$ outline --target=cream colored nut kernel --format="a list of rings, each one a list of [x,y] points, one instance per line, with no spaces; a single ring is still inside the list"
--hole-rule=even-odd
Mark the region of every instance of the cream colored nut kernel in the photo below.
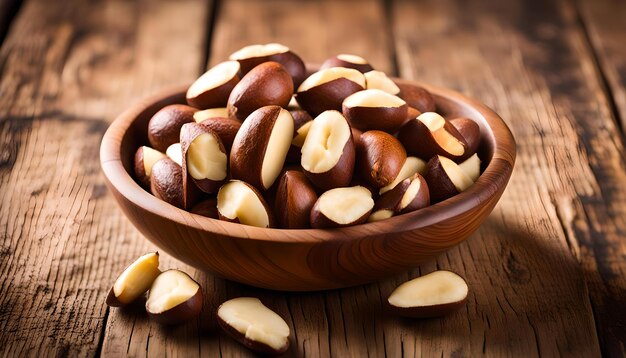
[[[345,225],[353,223],[373,209],[374,202],[371,196],[371,192],[366,188],[361,186],[355,186],[353,187],[336,188],[325,192],[319,198],[318,208],[321,213],[329,219],[338,224]]]
[[[394,214],[393,210],[386,209],[382,209],[374,212],[370,215],[367,221],[370,222],[374,222],[384,220],[392,217]]]
[[[351,63],[358,64],[367,64],[368,62],[363,58],[359,56],[350,54],[338,54],[340,55],[336,55],[337,59]]]
[[[113,292],[117,300],[123,304],[128,304],[132,302],[148,290],[155,279],[161,272],[159,269],[159,255],[155,251],[141,256],[125,269],[115,282],[113,286]]]
[[[217,315],[222,322],[238,332],[248,340],[265,345],[278,352],[284,351],[289,344],[288,340],[290,333],[289,327],[282,317],[264,305],[259,299],[250,297],[240,297],[226,301],[218,308]]]
[[[265,188],[269,188],[277,178],[282,168],[291,143],[294,130],[294,123],[293,118],[287,110],[281,109],[271,132],[264,157],[261,170],[261,175],[262,183]]]
[[[154,281],[151,287],[146,304],[146,308],[150,313],[157,314],[165,312],[185,302],[195,295],[200,288],[199,284],[183,272],[176,270],[167,270],[158,276]]]
[[[296,146],[301,148],[302,147],[310,129],[313,123],[313,121],[309,121],[303,125],[296,131],[296,135],[293,139],[292,141],[292,145]]]
[[[238,219],[241,224],[262,227],[269,227],[270,221],[267,209],[255,191],[244,182],[237,180],[232,180],[221,187],[217,196],[217,205],[219,214],[233,221]]]
[[[407,157],[398,175],[394,181],[387,186],[383,187],[379,190],[379,194],[381,195],[388,191],[392,189],[401,182],[406,179],[412,176],[416,173],[423,175],[425,174],[426,166],[426,162],[416,157]]]
[[[480,168],[481,162],[477,154],[475,154],[458,165],[468,177],[474,182],[477,180],[480,175]]]
[[[198,111],[194,113],[193,117],[196,122],[200,123],[205,120],[212,118],[228,118],[228,111],[226,107],[220,107],[218,108],[214,108]]]
[[[366,89],[379,89],[384,91],[393,95],[397,95],[400,93],[400,89],[385,73],[381,71],[374,70],[365,73],[364,75],[366,80]]]
[[[304,169],[312,173],[323,173],[329,171],[337,164],[343,153],[344,147],[351,137],[351,131],[347,122],[341,113],[337,111],[325,111],[314,119],[313,123],[310,127],[302,148],[301,164]]]
[[[463,171],[460,166],[451,160],[443,156],[439,156],[439,160],[444,170],[452,183],[456,188],[460,192],[464,191],[474,183],[472,179]]]
[[[169,158],[180,166],[182,166],[182,151],[181,144],[179,143],[174,143],[167,148],[166,153],[166,154]]]
[[[438,144],[452,155],[459,156],[463,155],[465,151],[464,145],[444,128],[446,121],[442,116],[434,112],[426,112],[417,117],[417,120],[423,123],[431,132],[433,137]]]
[[[204,133],[197,136],[191,143],[188,148],[186,161],[188,173],[196,180],[208,179],[214,181],[220,181],[225,179],[227,175],[227,158],[226,153],[222,152],[219,139],[212,134],[208,133]]]
[[[369,89],[357,92],[349,96],[344,100],[343,105],[349,107],[400,107],[406,104],[406,102],[400,98],[379,89]]]
[[[298,90],[298,92],[303,92],[320,85],[341,78],[345,78],[365,88],[365,78],[362,73],[354,69],[339,67],[332,67],[316,72],[303,81]]]
[[[276,54],[284,53],[289,51],[288,47],[278,43],[271,43],[267,44],[259,44],[251,45],[244,47],[230,55],[229,60],[241,60],[249,58],[260,57],[268,56]]]
[[[388,298],[388,302],[395,307],[407,308],[416,307],[425,307],[453,303],[462,301],[467,297],[469,289],[465,280],[453,272],[441,270],[411,280],[402,284],[395,289]]]
[[[144,170],[147,176],[150,177],[152,172],[152,167],[157,161],[166,157],[166,155],[150,147],[143,146],[143,160]]]
[[[402,210],[406,208],[415,198],[420,190],[421,186],[421,181],[419,180],[412,180],[402,197],[399,206],[399,210]]]
[[[240,69],[240,64],[236,61],[226,61],[214,66],[197,79],[189,88],[187,92],[187,98],[197,97],[204,92],[219,87],[232,79],[236,76]]]

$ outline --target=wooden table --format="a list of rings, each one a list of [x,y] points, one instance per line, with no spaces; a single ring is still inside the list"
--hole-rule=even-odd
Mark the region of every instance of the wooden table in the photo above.
[[[199,1],[195,0],[147,1],[1,0],[0,5],[0,173],[0,356],[103,355],[250,356],[249,352],[218,331],[208,312],[192,323],[167,329],[149,321],[141,308],[108,309],[103,300],[117,274],[129,261],[155,247],[142,237],[120,211],[105,186],[98,159],[100,139],[114,117],[133,102],[165,87],[188,82],[241,46],[273,40],[287,44],[310,63],[341,52],[365,55],[377,68],[399,76],[457,89],[490,105],[506,120],[518,141],[518,158],[513,177],[499,205],[474,237],[431,262],[408,273],[378,283],[348,289],[308,294],[264,291],[212,277],[163,255],[162,267],[179,267],[193,274],[206,290],[206,313],[230,296],[258,295],[285,318],[292,329],[291,356],[501,356],[587,356],[626,355],[626,169],[624,128],[626,111],[626,2],[613,0],[575,1],[403,1]],[[443,319],[405,320],[383,314],[381,304],[396,284],[438,268],[452,269],[467,278],[471,293],[466,308]]]

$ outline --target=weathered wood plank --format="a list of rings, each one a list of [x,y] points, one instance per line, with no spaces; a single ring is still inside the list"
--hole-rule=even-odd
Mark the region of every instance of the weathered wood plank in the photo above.
[[[389,33],[382,2],[369,0],[365,1],[350,0],[346,1],[303,1],[295,2],[287,0],[257,1],[238,0],[222,2],[214,35],[210,64],[213,65],[228,58],[231,53],[246,45],[279,41],[291,48],[308,63],[321,63],[327,58],[339,53],[348,53],[365,56],[378,69],[389,72],[393,70],[390,44],[388,40]]]
[[[622,132],[626,134],[626,45],[626,20],[626,5],[625,1],[607,0],[595,0],[593,1],[577,1],[576,5],[592,46],[597,58],[601,73],[605,80],[615,106],[615,114],[621,126]]]
[[[600,348],[604,354],[624,356],[626,284],[626,245],[623,238],[626,231],[625,150],[583,33],[571,2],[555,0],[497,4],[489,1],[473,2],[471,7],[460,1],[398,2],[394,12],[399,65],[404,76],[459,89],[482,100],[499,112],[512,128],[518,143],[519,153],[515,172],[501,203],[477,237],[460,248],[474,254],[463,259],[466,266],[480,258],[492,260],[488,265],[477,265],[467,272],[471,283],[480,280],[487,291],[475,294],[478,300],[494,296],[502,311],[480,305],[475,308],[488,327],[484,351],[498,355],[505,351],[493,351],[494,343],[514,354],[534,345],[530,338],[535,334],[538,353],[573,355],[598,354],[598,344],[593,325],[594,319],[599,331]],[[471,326],[482,321],[470,314]],[[471,352],[480,352],[480,348],[472,345]],[[506,338],[515,343],[508,347]]]
[[[107,291],[119,270],[136,256],[151,248],[126,219],[108,194],[100,170],[98,155],[101,136],[114,117],[131,103],[163,86],[187,82],[197,75],[203,57],[204,27],[190,27],[189,23],[205,23],[208,11],[203,1],[178,1],[140,2],[26,1],[0,51],[0,282],[0,356],[83,356],[97,353],[108,311],[104,303]],[[118,319],[119,311],[109,313],[109,319]]]

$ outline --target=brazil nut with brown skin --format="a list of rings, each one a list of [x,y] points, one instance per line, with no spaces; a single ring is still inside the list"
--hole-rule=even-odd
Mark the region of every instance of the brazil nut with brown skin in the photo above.
[[[465,140],[467,144],[467,151],[471,154],[475,153],[478,149],[480,142],[480,128],[478,124],[474,121],[468,118],[461,117],[448,120],[457,130],[462,136]]]
[[[471,155],[464,138],[451,123],[438,114],[433,112],[427,112],[422,114],[415,119],[409,121],[403,126],[398,134],[398,138],[409,154],[421,158],[431,158],[436,155],[442,155],[459,162],[465,159]]]
[[[150,178],[150,189],[152,194],[156,197],[170,204],[182,209],[185,209],[184,199],[183,182],[183,178],[181,166],[177,164],[169,158],[164,158],[156,162],[152,168],[152,174]],[[197,192],[193,191],[190,194],[190,202],[197,197]]]
[[[340,112],[330,110],[322,113],[314,119],[302,147],[301,164],[304,172],[315,187],[323,191],[338,187],[346,186],[351,182],[354,171],[355,151],[351,129],[347,121]]]
[[[318,197],[313,187],[310,183],[305,174],[299,171],[287,170],[281,177],[276,190],[276,197],[274,207],[277,221],[280,228],[293,229],[304,229],[310,227],[310,212]]]
[[[347,97],[342,104],[342,112],[346,118],[350,122],[351,126],[364,131],[373,130],[381,130],[390,133],[395,133],[406,122],[408,110],[408,107],[405,101],[398,97],[379,89],[369,89],[357,92]]]
[[[264,62],[273,61],[279,63],[285,68],[292,78],[294,87],[296,89],[306,76],[306,70],[305,65],[301,58],[286,46],[276,43],[260,44],[247,46],[230,55],[230,59],[238,61],[241,66],[241,70],[244,75],[255,67]]]
[[[228,170],[228,157],[225,149],[217,133],[207,127],[197,123],[190,123],[184,125],[181,130],[181,136],[183,183],[184,191],[188,191],[187,186],[194,185],[203,192],[211,194],[216,193],[227,178]],[[186,208],[190,208],[190,204],[186,204]]]
[[[320,67],[320,71],[321,70],[334,67],[340,67],[349,68],[357,70],[362,73],[371,72],[373,68],[368,61],[361,57],[356,55],[348,54],[340,54],[329,58],[324,61]]]
[[[395,137],[385,132],[373,130],[365,132],[361,135],[357,149],[357,168],[361,177],[374,187],[379,188],[383,187],[391,183],[398,175],[406,159],[406,152],[401,144]]]
[[[294,89],[291,77],[284,67],[278,63],[270,61],[262,63],[249,71],[233,89],[229,96],[227,105],[229,116],[242,121],[254,111],[262,107],[270,105],[276,105],[282,107],[286,107],[289,103],[292,97]]]
[[[170,145],[179,142],[179,136],[181,127],[187,123],[191,123],[195,121],[193,116],[197,109],[186,105],[178,104],[175,104],[166,106],[153,115],[148,124],[148,137],[151,147],[161,152],[165,152]]]
[[[265,106],[253,112],[242,125],[234,140],[230,155],[230,171],[233,178],[242,180],[261,190],[266,190],[271,187],[283,168],[288,151],[291,145],[294,129],[294,122],[290,112],[278,106]]]
[[[474,182],[460,166],[448,158],[436,154],[428,163],[425,178],[428,185],[431,199],[433,204],[442,201],[460,193],[470,187]]]
[[[414,108],[418,110],[423,113],[426,112],[435,112],[437,108],[434,99],[430,93],[430,92],[423,88],[415,85],[408,84],[396,83],[400,90],[399,97],[406,101],[409,106]]]
[[[275,227],[273,214],[269,206],[259,191],[251,185],[245,182],[238,180],[231,180],[224,185],[220,189],[217,196],[217,207],[219,219],[226,221],[264,228]]]
[[[363,74],[354,69],[339,67],[334,67],[321,70],[308,77],[298,88],[295,97],[300,107],[315,117],[327,110],[332,110],[341,111],[344,99],[356,92],[363,90],[365,87],[365,78]]]
[[[146,146],[142,146],[137,149],[134,158],[134,170],[136,178],[145,189],[149,189],[150,185],[150,178],[152,171],[152,167],[157,161],[161,159],[166,158],[165,154],[152,148]]]
[[[199,109],[207,109],[226,106],[227,100],[235,85],[241,80],[240,65],[237,61],[227,61],[219,64],[210,69],[196,80],[189,88],[186,93],[186,99],[188,104]]]

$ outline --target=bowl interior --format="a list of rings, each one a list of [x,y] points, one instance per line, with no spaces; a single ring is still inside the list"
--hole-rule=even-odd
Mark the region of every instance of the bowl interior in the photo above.
[[[138,113],[124,134],[121,141],[120,155],[123,166],[127,174],[133,178],[137,184],[138,180],[134,177],[133,164],[134,153],[138,147],[149,144],[147,137],[147,129],[150,118],[159,110],[163,107],[170,104],[186,104],[184,87],[177,91],[170,91],[173,95],[169,97],[145,107],[145,109]],[[457,99],[449,97],[444,97],[435,90],[431,89],[434,98],[437,105],[437,111],[448,119],[460,117],[466,117],[472,119],[478,123],[481,128],[481,141],[478,150],[478,154],[481,160],[481,171],[484,171],[491,161],[495,148],[496,140],[492,131],[484,116],[477,112],[475,108],[460,104]],[[430,89],[429,85],[425,87]]]

